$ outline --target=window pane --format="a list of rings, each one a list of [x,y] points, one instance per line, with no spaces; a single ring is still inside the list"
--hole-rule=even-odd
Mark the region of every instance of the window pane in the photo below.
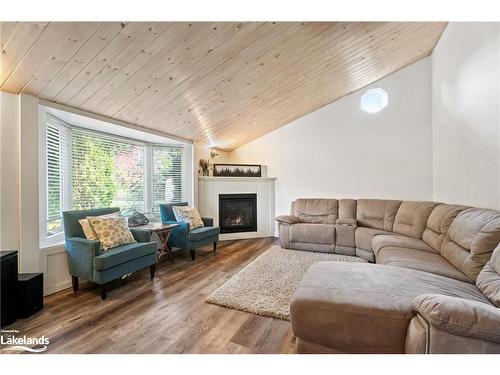
[[[126,216],[133,211],[159,213],[159,204],[169,202],[179,202],[182,198],[183,168],[182,164],[183,148],[179,147],[155,145],[72,126],[50,116],[48,116],[46,127],[46,171],[47,181],[46,228],[48,237],[63,230],[62,219],[62,212],[66,210],[76,210],[106,207],[119,207]]]
[[[152,202],[152,213],[159,214],[159,205],[163,203],[176,202],[180,202],[182,198],[182,148],[176,147],[154,146],[152,151],[153,157],[153,176],[152,187],[153,191]]]
[[[62,145],[63,141],[62,136],[62,132],[56,127],[47,125],[46,134],[47,183],[47,237],[62,231],[62,222],[61,218],[62,214],[62,157]]]
[[[144,211],[144,146],[126,142],[118,138],[114,139],[80,130],[74,130],[72,138],[72,165],[73,199],[73,210],[116,206],[120,208],[123,213],[127,214],[133,211]]]

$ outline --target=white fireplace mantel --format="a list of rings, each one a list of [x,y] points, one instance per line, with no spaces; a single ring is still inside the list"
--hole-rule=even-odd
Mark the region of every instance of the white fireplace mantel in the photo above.
[[[201,216],[206,217],[210,217],[214,219],[214,225],[219,225],[219,194],[239,194],[252,193],[257,194],[257,232],[228,233],[219,235],[221,240],[228,240],[267,237],[274,236],[275,228],[274,218],[275,218],[275,178],[264,177],[260,178],[254,177],[200,177],[198,179],[198,206]]]

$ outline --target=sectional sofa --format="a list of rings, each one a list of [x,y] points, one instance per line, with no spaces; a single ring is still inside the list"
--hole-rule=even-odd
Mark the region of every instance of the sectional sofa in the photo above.
[[[292,325],[297,338],[297,352],[302,353],[500,353],[500,211],[431,202],[364,199],[298,199],[292,203],[291,214],[277,217],[280,244],[283,248],[327,252],[359,256],[371,262],[366,264],[331,262],[319,262],[310,267],[293,297],[290,308]]]

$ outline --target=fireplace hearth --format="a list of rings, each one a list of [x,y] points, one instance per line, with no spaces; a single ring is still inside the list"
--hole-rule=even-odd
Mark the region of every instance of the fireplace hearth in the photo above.
[[[219,194],[219,225],[221,233],[253,232],[257,231],[257,194]]]

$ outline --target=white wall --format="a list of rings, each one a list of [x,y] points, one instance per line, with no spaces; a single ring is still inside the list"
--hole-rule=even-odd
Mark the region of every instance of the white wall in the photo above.
[[[352,197],[432,200],[432,174],[431,75],[430,58],[425,58],[363,89],[349,95],[243,146],[232,151],[229,155],[231,162],[239,162],[267,164],[267,176],[278,178],[276,182],[276,215],[288,213],[291,200],[300,197]],[[389,93],[389,105],[379,114],[366,114],[359,109],[360,96],[370,87],[381,87]]]
[[[20,127],[19,122],[19,96],[0,91],[0,109],[1,113],[0,126],[0,212],[0,250],[13,250],[19,248],[19,164],[19,131]]]
[[[476,206],[500,209],[500,118],[499,114],[500,102],[499,88],[500,82],[500,29],[498,23],[450,23],[445,30],[432,55],[433,136],[434,174],[434,200],[452,202]]]
[[[215,150],[218,156],[212,158],[210,154],[212,149],[207,144],[203,143],[195,143],[193,149],[194,147],[193,166],[194,176],[193,180],[194,184],[193,188],[194,192],[194,198],[193,202],[194,206],[198,207],[199,202],[198,179],[200,169],[199,166],[199,159],[208,159],[211,164],[216,163],[225,163],[229,161],[229,152],[220,150]]]
[[[44,293],[48,294],[70,286],[67,264],[67,258],[63,245],[41,249],[39,241],[39,171],[38,136],[39,132],[38,115],[38,99],[29,95],[15,95],[0,91],[1,107],[1,156],[0,160],[1,174],[1,196],[0,249],[5,250],[9,249],[18,250],[19,266],[19,272],[44,272]]]

